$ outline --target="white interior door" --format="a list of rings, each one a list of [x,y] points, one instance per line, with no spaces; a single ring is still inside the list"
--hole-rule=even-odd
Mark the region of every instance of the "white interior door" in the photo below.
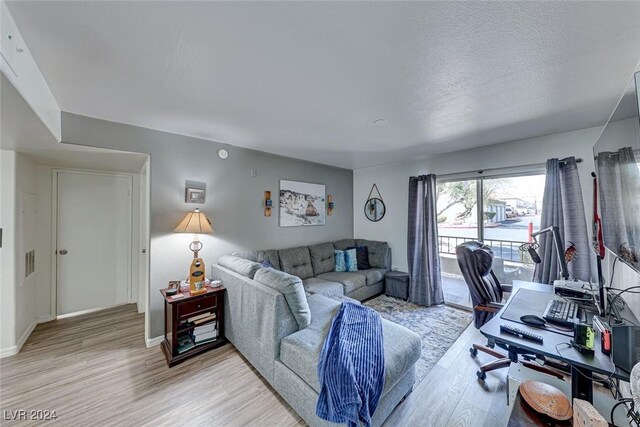
[[[57,315],[63,315],[91,309],[106,307],[129,301],[131,284],[131,198],[132,180],[130,176],[106,174],[59,171],[57,177]]]

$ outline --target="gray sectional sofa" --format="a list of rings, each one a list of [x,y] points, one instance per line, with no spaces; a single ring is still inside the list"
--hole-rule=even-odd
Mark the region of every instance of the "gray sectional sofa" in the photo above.
[[[319,418],[314,414],[320,387],[317,377],[318,358],[327,333],[344,297],[362,300],[383,292],[384,275],[391,265],[390,252],[386,243],[347,239],[341,241],[291,249],[244,252],[222,257],[212,269],[212,277],[221,280],[227,291],[225,295],[225,335],[229,340],[310,426],[334,425]],[[415,364],[420,357],[421,343],[418,335],[401,326],[382,319],[385,361],[385,383],[382,396],[373,418],[373,425],[381,425],[403,398],[411,391],[415,378]],[[345,249],[356,244],[369,246],[372,269],[349,273],[335,273],[334,248]],[[264,268],[261,263],[269,260],[273,268]]]

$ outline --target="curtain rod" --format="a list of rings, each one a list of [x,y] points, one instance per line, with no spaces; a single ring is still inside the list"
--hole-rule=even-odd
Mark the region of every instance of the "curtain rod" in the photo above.
[[[520,168],[532,168],[537,167],[541,168],[546,167],[546,163],[537,163],[533,164],[510,166],[498,168],[492,168],[459,172],[437,175],[437,178],[445,178],[449,176],[456,176],[460,175],[476,173],[480,175],[485,172],[498,171],[507,169]],[[584,159],[580,158],[576,158],[576,163],[582,163]],[[560,162],[562,164],[566,164],[566,159],[561,159]]]

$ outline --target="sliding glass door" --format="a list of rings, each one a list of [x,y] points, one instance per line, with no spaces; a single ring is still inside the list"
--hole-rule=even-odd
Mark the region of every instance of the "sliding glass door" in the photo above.
[[[472,308],[467,286],[461,275],[455,254],[455,247],[465,241],[474,240],[481,241],[490,246],[494,253],[494,270],[501,283],[510,284],[514,280],[532,280],[534,266],[528,254],[520,251],[519,246],[523,243],[528,242],[530,233],[539,230],[545,175],[538,173],[528,175],[491,177],[487,178],[439,181],[437,206],[439,243],[445,303]]]

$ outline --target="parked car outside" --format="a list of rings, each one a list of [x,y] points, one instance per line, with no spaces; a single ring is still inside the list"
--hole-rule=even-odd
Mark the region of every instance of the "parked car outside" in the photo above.
[[[506,207],[505,210],[505,214],[506,218],[515,218],[517,215],[516,210],[510,207]]]

